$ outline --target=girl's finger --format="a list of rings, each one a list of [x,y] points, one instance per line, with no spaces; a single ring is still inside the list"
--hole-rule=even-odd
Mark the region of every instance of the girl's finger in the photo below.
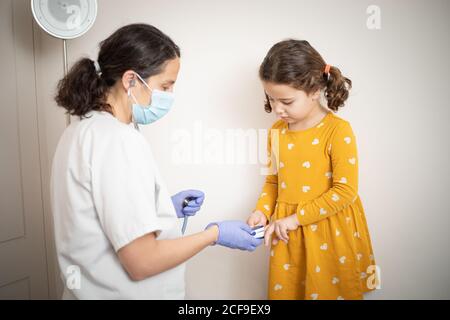
[[[248,223],[250,227],[252,227],[256,226],[256,225],[258,222],[257,218],[253,217],[251,217],[249,218],[247,223]]]
[[[265,232],[264,238],[265,240],[265,246],[269,246],[270,242],[270,238],[272,235],[274,231],[274,225],[272,224],[271,223]]]
[[[285,242],[286,242],[286,241],[281,233],[280,227],[278,223],[275,228],[275,232],[279,239]]]
[[[287,243],[289,239],[289,237],[287,233],[286,227],[282,224],[279,224],[279,233],[280,233],[282,238],[285,243]]]
[[[287,243],[289,240],[288,231],[286,227],[282,226],[280,226],[280,233],[281,233],[283,237],[286,241]]]
[[[272,236],[273,230],[272,226],[270,224],[269,226],[265,232],[264,233],[264,244],[267,248],[269,246],[270,242],[270,237]]]
[[[276,245],[279,241],[279,238],[275,236],[274,236],[272,241],[272,245]]]

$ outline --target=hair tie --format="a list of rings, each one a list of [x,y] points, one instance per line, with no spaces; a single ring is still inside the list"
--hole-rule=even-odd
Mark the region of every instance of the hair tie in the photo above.
[[[94,63],[95,70],[98,75],[100,76],[102,73],[101,68],[97,60],[95,60]]]
[[[330,74],[331,65],[327,64],[326,65],[324,69],[324,77],[326,80],[327,81],[329,80]]]

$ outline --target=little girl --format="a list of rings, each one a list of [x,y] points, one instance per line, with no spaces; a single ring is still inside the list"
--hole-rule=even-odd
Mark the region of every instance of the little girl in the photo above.
[[[269,289],[268,299],[362,299],[364,293],[374,289],[377,284],[375,262],[363,207],[358,194],[358,161],[355,137],[348,122],[329,111],[338,111],[348,97],[351,86],[351,80],[343,76],[338,68],[325,63],[322,57],[307,41],[289,40],[277,43],[270,49],[259,70],[266,97],[265,111],[274,111],[280,118],[272,127],[268,138],[269,164],[273,171],[268,175],[254,212],[249,217],[247,222],[250,226],[267,225],[265,236],[266,245],[270,245],[270,236],[273,238],[270,256]]]

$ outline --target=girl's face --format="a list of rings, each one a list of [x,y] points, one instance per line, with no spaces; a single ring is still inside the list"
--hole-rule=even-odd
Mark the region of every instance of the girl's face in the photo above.
[[[263,86],[273,111],[275,112],[278,117],[288,123],[294,123],[305,119],[320,105],[318,101],[320,94],[320,89],[308,95],[303,91],[296,89],[289,85],[263,81]]]

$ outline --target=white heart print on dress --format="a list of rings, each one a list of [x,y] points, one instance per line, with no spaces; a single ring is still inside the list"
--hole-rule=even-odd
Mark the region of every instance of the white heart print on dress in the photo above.
[[[312,142],[312,145],[316,145],[319,144],[319,139],[315,138]]]
[[[287,272],[288,268],[289,270],[290,264],[284,264],[283,267]]]
[[[320,247],[320,249],[324,251],[328,249],[327,244],[328,243],[323,243]]]
[[[315,272],[318,273],[319,273],[321,269],[320,266],[317,265],[315,269]]]
[[[310,168],[311,165],[309,161],[304,162],[302,165],[304,168]]]
[[[288,145],[288,149],[291,150],[293,149],[294,145],[293,143],[289,143]]]
[[[314,293],[309,296],[313,299],[311,300],[317,300],[319,295],[316,293]]]
[[[345,263],[346,257],[345,256],[341,256],[339,259],[340,263],[343,264]]]
[[[313,224],[310,226],[312,231],[315,232],[317,230],[318,226],[315,224]]]
[[[350,144],[351,142],[351,138],[349,137],[345,137],[344,140],[347,144]]]
[[[352,157],[354,158],[349,158],[348,160],[350,164],[354,165],[356,162],[356,158]]]
[[[338,283],[339,282],[339,278],[335,277],[333,277],[332,280],[332,284],[334,285]]]
[[[326,172],[325,175],[329,180],[332,176],[332,172]]]
[[[281,186],[282,189],[286,189],[286,184],[287,183],[283,182],[282,181]]]
[[[342,177],[339,181],[341,183],[347,183],[347,181],[346,177]]]
[[[269,205],[264,205],[263,207],[265,210],[270,211],[270,209]]]
[[[324,208],[320,208],[320,215],[324,215],[328,213],[327,212]]]
[[[331,198],[332,198],[332,200],[336,202],[340,199],[338,195],[337,194],[333,194]]]
[[[275,284],[274,289],[276,291],[277,291],[282,289],[282,285],[278,284]]]
[[[310,189],[310,186],[303,186],[302,189],[303,192],[305,193],[309,191],[310,191],[311,187]]]

